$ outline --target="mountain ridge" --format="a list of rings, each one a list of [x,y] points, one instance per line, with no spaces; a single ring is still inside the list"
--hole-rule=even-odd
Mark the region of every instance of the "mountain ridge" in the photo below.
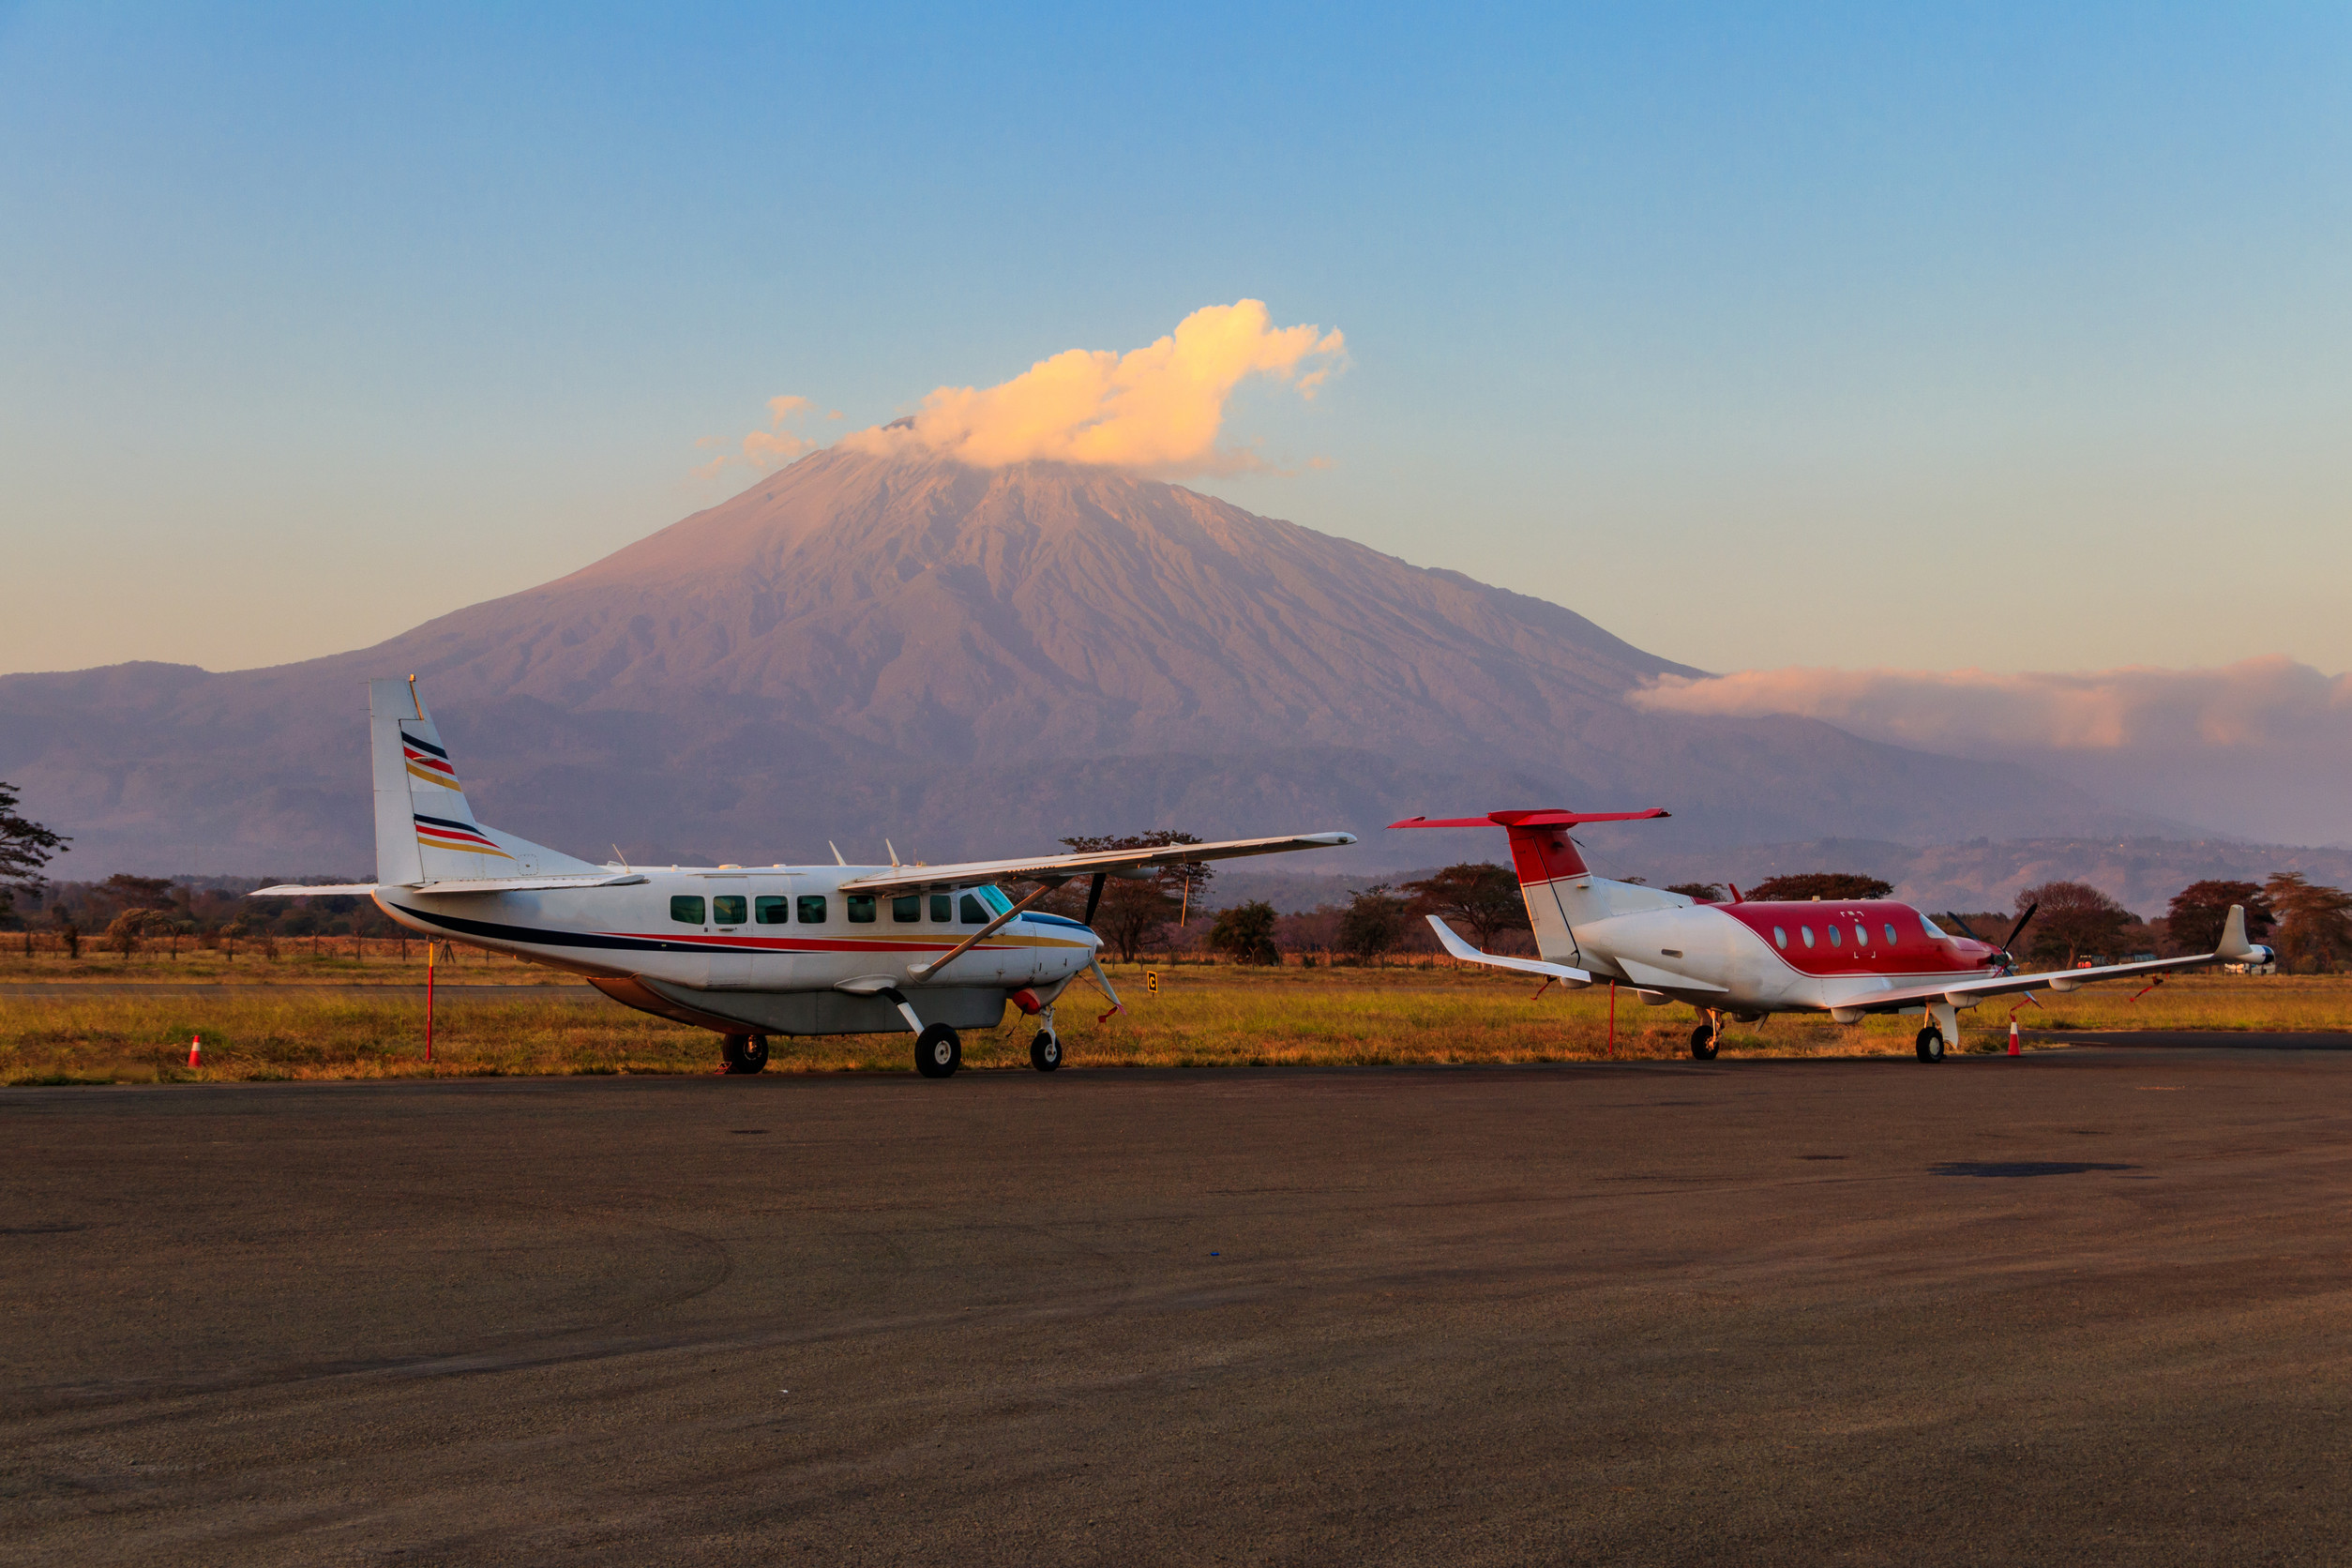
[[[919,837],[933,858],[1037,847],[1065,834],[1180,824],[1203,833],[1378,825],[1390,817],[1532,802],[1671,807],[1670,842],[1794,840],[1838,830],[1917,842],[1983,834],[2167,830],[2013,766],[1933,757],[1797,718],[1702,718],[1636,713],[1621,697],[1656,674],[1696,672],[1623,641],[1576,611],[1167,485],[1045,463],[990,470],[822,451],[561,579],[439,616],[373,647],[260,670],[217,673],[157,663],[0,678],[0,775],[23,784],[28,805],[78,839],[73,875],[121,859],[121,868],[275,872],[365,863],[369,817],[359,683],[386,673],[418,675],[484,818],[548,843],[594,853],[615,842],[636,857],[811,858],[828,838]]]

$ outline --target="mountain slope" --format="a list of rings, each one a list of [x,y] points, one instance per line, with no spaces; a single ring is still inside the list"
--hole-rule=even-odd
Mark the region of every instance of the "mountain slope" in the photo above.
[[[639,857],[807,858],[832,837],[871,854],[884,833],[931,857],[1033,846],[1066,834],[1176,823],[1208,834],[1303,826],[1376,827],[1393,816],[1543,802],[1671,806],[1674,841],[1725,843],[1860,833],[1921,842],[1974,834],[2112,833],[2150,827],[2010,766],[1958,761],[1862,741],[1816,721],[1648,716],[1619,701],[1645,677],[1686,669],[1640,651],[1569,611],[1168,486],[1042,464],[989,471],[825,451],[565,579],[441,617],[374,648],[272,669],[219,674],[158,664],[0,679],[0,766],[41,816],[78,837],[73,875],[120,868],[291,872],[369,864],[361,682],[384,672],[419,675],[485,817],[545,841],[592,854],[615,842]],[[1367,866],[1414,854],[1374,844],[1356,853]]]

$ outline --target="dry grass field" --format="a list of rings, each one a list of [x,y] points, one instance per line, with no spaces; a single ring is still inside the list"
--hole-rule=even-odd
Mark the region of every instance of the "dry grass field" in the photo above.
[[[555,972],[468,950],[440,967],[434,1063],[423,1062],[422,957],[294,955],[283,946],[276,961],[203,956],[61,958],[0,956],[0,1082],[92,1082],[714,1071],[717,1053],[711,1035],[625,1009]],[[1606,988],[1572,994],[1438,962],[1371,967],[1250,969],[1192,963],[1158,967],[1155,994],[1138,966],[1112,971],[1128,1011],[1098,1020],[1107,1004],[1087,983],[1072,988],[1058,1016],[1078,1067],[1500,1063],[1680,1056],[1695,1018],[1688,1007],[1646,1008],[1620,993],[1612,1048]],[[2182,975],[2139,997],[2131,986],[2107,985],[2018,1009],[2025,1029],[2352,1030],[2352,977]],[[1907,1054],[1915,1022],[1877,1018],[1854,1027],[1785,1017],[1726,1033],[1726,1055]],[[904,1034],[773,1041],[770,1072],[906,1071],[912,1048]],[[1001,1029],[966,1034],[966,1066],[1026,1070],[1031,1021],[1010,1014]],[[2001,1049],[2011,1009],[1992,1003],[1965,1016],[1969,1049]],[[191,1035],[204,1037],[203,1067],[185,1065]]]

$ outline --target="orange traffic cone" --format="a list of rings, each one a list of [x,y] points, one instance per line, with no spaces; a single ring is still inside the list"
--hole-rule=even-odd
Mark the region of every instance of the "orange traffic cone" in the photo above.
[[[188,1062],[188,1068],[201,1068],[201,1034],[192,1036]]]
[[[2020,1055],[2020,1042],[2018,1026],[2013,1017],[2011,1021],[2008,1055],[2014,1057]]]

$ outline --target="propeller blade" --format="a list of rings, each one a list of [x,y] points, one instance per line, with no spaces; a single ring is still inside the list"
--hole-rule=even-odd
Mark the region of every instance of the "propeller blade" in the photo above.
[[[1091,927],[1100,902],[1107,881],[1107,873],[1097,872],[1091,878],[1089,893],[1081,923]]]
[[[1947,911],[1947,920],[1955,926],[1971,940],[1982,941],[1961,916],[1954,912]]]
[[[2038,909],[2038,901],[2029,906],[2019,917],[2002,946],[2002,952],[2007,953],[2012,947]]]

